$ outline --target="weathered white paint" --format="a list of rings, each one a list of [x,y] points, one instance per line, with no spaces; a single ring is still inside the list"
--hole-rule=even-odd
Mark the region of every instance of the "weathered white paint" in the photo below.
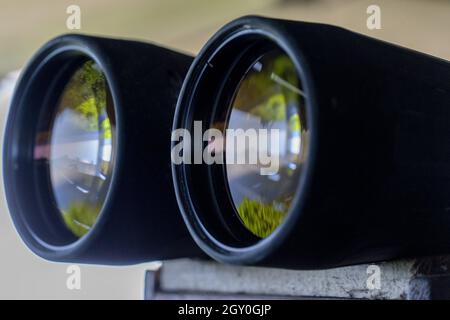
[[[356,298],[379,299],[403,299],[407,297],[409,288],[409,283],[413,275],[413,266],[414,262],[410,260],[377,264],[381,270],[381,290],[368,290],[366,283],[368,277],[367,270],[368,265],[361,265],[325,270],[303,271],[250,267],[240,267],[220,264],[213,262],[182,260],[173,261],[165,262],[161,270],[160,281],[160,289],[165,292],[209,292],[213,293],[273,295],[304,297]]]

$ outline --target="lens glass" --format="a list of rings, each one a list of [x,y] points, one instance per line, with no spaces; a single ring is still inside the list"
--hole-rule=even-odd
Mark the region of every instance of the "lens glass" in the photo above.
[[[91,60],[87,60],[73,74],[65,86],[57,103],[49,131],[39,132],[35,149],[35,158],[47,161],[51,188],[56,205],[62,216],[62,220],[69,230],[77,237],[83,237],[93,226],[105,201],[111,178],[113,155],[114,129],[115,121],[113,104],[105,76],[98,64]]]
[[[292,60],[283,51],[275,50],[263,55],[252,64],[239,83],[232,102],[226,130],[226,176],[232,201],[242,223],[251,233],[261,238],[268,237],[283,222],[292,204],[298,185],[302,164],[305,159],[305,148],[307,133],[304,104],[304,95],[296,68]]]

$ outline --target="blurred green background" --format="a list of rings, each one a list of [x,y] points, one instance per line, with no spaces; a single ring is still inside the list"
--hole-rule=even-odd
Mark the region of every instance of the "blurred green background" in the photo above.
[[[61,0],[57,1],[43,0],[36,1],[12,0],[0,0],[0,75],[22,66],[37,48],[52,37],[66,32],[66,8],[73,4],[80,6],[82,23],[80,32],[138,39],[161,43],[171,47],[194,53],[198,51],[207,39],[222,25],[232,19],[245,14],[258,14],[291,19],[322,22],[334,24],[448,59],[450,59],[450,43],[449,39],[450,21],[450,1],[446,0],[267,0],[131,0],[124,1],[114,0]],[[366,26],[366,10],[369,4],[378,4],[382,11],[382,29],[370,31]]]

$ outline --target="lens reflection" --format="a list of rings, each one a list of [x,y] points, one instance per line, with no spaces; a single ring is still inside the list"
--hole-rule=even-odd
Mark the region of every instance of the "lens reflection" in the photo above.
[[[281,51],[273,51],[264,55],[253,64],[242,79],[236,92],[228,122],[227,129],[255,129],[261,135],[259,129],[267,129],[269,142],[273,129],[277,129],[279,136],[277,149],[270,143],[266,146],[259,144],[246,143],[235,151],[237,154],[242,153],[248,154],[262,152],[278,158],[279,168],[275,174],[267,175],[261,175],[261,168],[266,166],[261,163],[260,159],[254,164],[237,164],[227,162],[226,166],[227,178],[232,199],[241,221],[245,227],[255,235],[261,238],[269,236],[284,220],[291,206],[297,187],[301,170],[301,165],[305,158],[303,150],[306,142],[306,131],[304,116],[304,97],[296,69],[291,59]]]
[[[85,235],[93,226],[104,203],[110,182],[113,156],[113,148],[114,114],[112,102],[105,77],[99,66],[93,61],[89,60],[76,70],[66,85],[57,105],[50,132],[40,132],[35,150],[35,159],[46,159],[48,163],[51,185],[56,205],[62,215],[62,219],[69,230],[78,237]]]

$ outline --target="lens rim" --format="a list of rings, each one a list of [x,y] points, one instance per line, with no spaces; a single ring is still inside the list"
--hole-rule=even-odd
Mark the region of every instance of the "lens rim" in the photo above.
[[[86,37],[71,35],[54,38],[40,49],[30,61],[19,78],[8,113],[4,135],[3,166],[5,193],[9,210],[15,227],[28,247],[38,255],[49,260],[68,261],[89,246],[100,234],[106,223],[111,200],[114,196],[118,177],[121,170],[121,126],[120,99],[117,95],[117,81],[109,65],[107,55]],[[93,60],[102,70],[110,92],[116,121],[114,143],[112,155],[115,160],[111,168],[111,180],[106,196],[94,227],[87,234],[77,239],[61,220],[59,210],[50,202],[53,196],[48,184],[45,188],[39,188],[45,179],[50,179],[48,173],[41,170],[35,171],[33,155],[38,123],[35,116],[45,114],[45,107],[56,108],[54,101],[59,98],[67,81],[73,74],[73,68],[82,61]]]
[[[269,236],[256,242],[239,241],[229,234],[230,229],[210,220],[215,219],[211,214],[205,219],[209,209],[221,212],[220,207],[217,203],[217,196],[222,190],[220,186],[214,193],[207,192],[204,187],[200,189],[205,194],[201,197],[196,197],[194,190],[200,186],[192,185],[199,173],[195,166],[183,164],[172,164],[172,171],[175,190],[180,209],[189,231],[198,245],[209,255],[219,261],[230,263],[256,263],[261,261],[276,250],[292,233],[294,228],[299,222],[301,218],[308,187],[311,183],[311,179],[317,147],[317,108],[312,79],[305,59],[300,48],[289,33],[278,25],[274,20],[250,16],[238,19],[223,27],[207,44],[198,55],[190,69],[181,90],[174,119],[173,130],[181,128],[192,129],[193,120],[200,120],[194,116],[206,110],[198,110],[206,102],[201,97],[201,83],[208,77],[209,84],[214,83],[214,75],[219,88],[210,89],[208,95],[212,95],[222,89],[229,74],[217,67],[217,57],[228,51],[234,53],[233,57],[229,54],[226,62],[229,67],[228,71],[238,62],[243,53],[247,50],[251,50],[251,44],[258,40],[264,43],[272,44],[288,55],[294,64],[306,95],[305,104],[308,126],[310,130],[308,155],[306,161],[291,208],[284,222]],[[210,187],[214,185],[213,175],[208,175]],[[234,50],[228,50],[234,46]],[[209,202],[209,206],[203,204]]]

